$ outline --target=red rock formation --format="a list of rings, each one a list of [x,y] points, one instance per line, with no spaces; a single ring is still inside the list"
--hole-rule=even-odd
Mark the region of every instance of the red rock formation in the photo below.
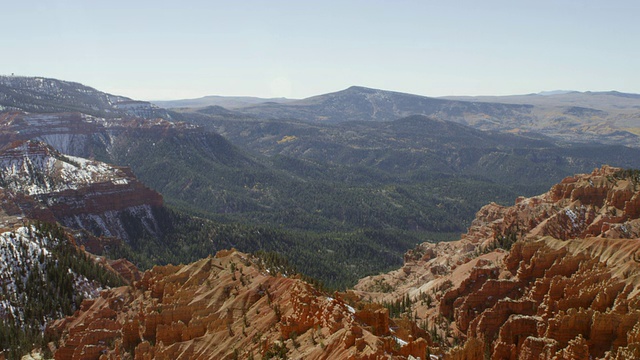
[[[363,310],[356,312],[356,319],[362,323],[370,325],[370,330],[374,335],[381,336],[390,335],[390,322],[388,310],[385,308],[378,308],[370,306],[366,306]]]
[[[423,298],[425,293],[437,300],[437,306],[415,302],[411,311],[428,320],[441,336],[453,333],[439,343],[445,347],[453,345],[452,336],[462,339],[462,344],[447,351],[442,351],[447,359],[476,359],[488,357],[499,359],[536,359],[637,358],[640,350],[640,255],[640,194],[633,178],[615,168],[604,167],[586,175],[578,175],[564,179],[547,193],[533,198],[518,198],[512,208],[491,204],[482,208],[466,234],[458,242],[420,245],[406,255],[404,268],[411,269],[409,273],[402,270],[361,280],[355,291],[363,299],[369,297],[381,301],[392,301],[408,294],[415,300]],[[501,243],[506,246],[515,241],[508,253],[496,248]],[[388,285],[385,293],[377,291],[383,283]],[[439,317],[448,318],[451,323],[438,321]]]
[[[141,273],[135,265],[129,261],[125,259],[119,259],[117,260],[109,261],[105,264],[105,267],[110,268],[119,275],[130,284],[132,284],[136,281],[139,281],[141,277]]]
[[[74,317],[54,324],[52,330],[63,335],[56,356],[86,357],[103,351],[108,358],[121,358],[135,352],[135,358],[196,358],[205,354],[208,358],[261,357],[282,349],[292,358],[373,359],[392,357],[424,356],[427,352],[449,359],[536,359],[637,358],[640,353],[640,243],[639,196],[634,182],[616,169],[605,167],[587,175],[579,175],[566,179],[546,194],[529,199],[519,198],[512,208],[491,204],[481,209],[468,232],[457,242],[420,245],[406,255],[403,268],[391,273],[363,279],[347,298],[391,302],[408,296],[413,302],[409,314],[426,323],[433,339],[409,320],[393,321],[381,307],[372,304],[355,311],[338,298],[329,298],[298,279],[270,276],[261,272],[246,255],[232,251],[186,266],[157,267],[147,272],[132,287],[106,291],[103,298],[85,304]],[[98,331],[93,322],[107,329],[116,328],[116,334]],[[511,247],[508,251],[496,246]]]
[[[522,349],[524,341],[532,335],[537,333],[537,329],[540,323],[541,319],[537,317],[521,315],[510,315],[506,321],[502,321],[501,327],[499,329],[499,335],[493,350],[492,358],[499,359],[517,359],[519,353],[518,351]]]
[[[135,359],[165,358],[170,359],[211,358],[222,359],[235,357],[248,358],[252,353],[257,359],[283,348],[290,358],[312,359],[403,359],[411,356],[424,358],[428,344],[425,333],[413,325],[400,326],[389,321],[386,309],[380,311],[372,308],[356,311],[339,298],[329,297],[299,279],[271,276],[260,270],[249,256],[235,251],[220,252],[215,258],[204,259],[186,266],[155,267],[146,273],[132,286],[104,291],[99,299],[84,302],[82,308],[74,316],[55,322],[48,331],[62,335],[55,359],[127,358],[135,354]],[[395,334],[390,332],[394,326],[399,326]]]

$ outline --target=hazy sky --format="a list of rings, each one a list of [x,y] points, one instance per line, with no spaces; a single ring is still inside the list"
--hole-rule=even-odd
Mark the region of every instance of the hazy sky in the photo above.
[[[79,82],[107,92],[148,100],[190,98],[208,95],[236,95],[301,98],[339,90],[355,85],[433,96],[522,94],[556,89],[640,92],[640,0],[529,0],[351,1],[347,0],[277,1],[113,0],[109,1],[67,0],[0,0],[0,73],[50,77]]]

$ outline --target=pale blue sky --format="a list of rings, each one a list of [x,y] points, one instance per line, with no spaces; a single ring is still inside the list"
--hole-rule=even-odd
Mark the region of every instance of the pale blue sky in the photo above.
[[[613,90],[640,93],[640,0],[553,0],[377,1],[209,1],[189,0],[175,1],[0,0],[0,73],[50,77],[79,82],[107,92],[148,100],[189,98],[211,95],[283,96],[299,98],[340,90],[352,85],[358,85],[430,96],[519,94],[559,89],[587,91]]]

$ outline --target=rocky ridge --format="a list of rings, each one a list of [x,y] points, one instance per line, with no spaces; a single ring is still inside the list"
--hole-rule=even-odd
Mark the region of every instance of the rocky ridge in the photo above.
[[[446,359],[578,359],[601,358],[614,359],[635,358],[639,357],[640,305],[637,295],[640,291],[640,241],[638,172],[605,167],[591,173],[566,178],[545,194],[531,198],[519,198],[514,206],[508,207],[491,204],[482,208],[466,234],[458,241],[450,243],[422,244],[406,254],[404,267],[391,273],[362,279],[355,289],[355,295],[377,301],[392,302],[409,294],[411,304],[409,312],[426,325],[444,347],[450,349],[442,352]]]
[[[639,116],[638,107],[640,97],[634,94],[608,93],[575,93],[556,96],[537,96],[474,98],[435,98],[356,86],[344,90],[284,103],[262,103],[235,109],[236,113],[263,119],[296,119],[318,123],[337,123],[351,121],[391,121],[411,115],[422,115],[460,123],[482,130],[507,131],[515,133],[535,132],[566,141],[605,143],[638,147],[637,129]],[[572,97],[567,103],[565,97]],[[570,106],[577,101],[578,106]]]
[[[49,333],[63,335],[56,345],[55,359],[122,359],[126,358],[145,359],[155,358],[178,359],[231,359],[236,358],[263,359],[281,356],[292,359],[389,359],[424,358],[429,340],[428,335],[416,327],[390,321],[386,309],[371,306],[356,310],[339,298],[329,296],[296,277],[283,276],[263,267],[260,259],[232,250],[218,253],[215,258],[207,258],[188,265],[155,267],[143,274],[142,278],[131,286],[104,290],[98,299],[84,301],[80,310],[71,317],[58,321],[49,328]]]

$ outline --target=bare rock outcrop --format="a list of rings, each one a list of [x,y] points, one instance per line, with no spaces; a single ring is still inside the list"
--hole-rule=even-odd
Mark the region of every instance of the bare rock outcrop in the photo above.
[[[640,197],[638,172],[604,166],[588,174],[572,176],[553,186],[548,193],[530,198],[518,198],[512,207],[489,204],[480,210],[468,231],[459,241],[434,244],[424,243],[406,254],[404,267],[412,270],[408,273],[401,270],[361,280],[355,289],[360,297],[390,302],[408,294],[413,301],[409,311],[433,326],[431,331],[441,336],[439,353],[448,359],[542,359],[633,358],[639,353],[640,285]]]
[[[213,358],[217,359],[246,358],[262,358],[276,354],[285,354],[289,359],[404,359],[411,356],[424,358],[429,341],[428,335],[411,323],[397,324],[391,323],[385,308],[377,307],[355,310],[339,298],[326,295],[297,278],[270,275],[260,267],[260,260],[236,251],[223,251],[214,258],[204,259],[188,265],[156,267],[146,272],[133,285],[104,291],[98,299],[87,301],[75,315],[54,323],[47,331],[61,336],[55,355],[55,359],[123,359],[135,355],[135,359],[167,358],[178,359]]]

